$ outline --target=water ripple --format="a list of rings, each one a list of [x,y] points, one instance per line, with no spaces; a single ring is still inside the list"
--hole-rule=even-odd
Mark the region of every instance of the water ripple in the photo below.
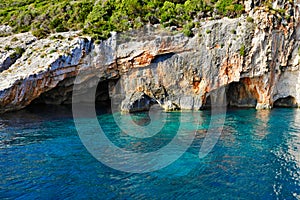
[[[300,158],[299,154],[300,142],[300,110],[284,109],[277,109],[261,112],[250,109],[248,110],[229,110],[221,137],[211,153],[203,159],[199,159],[198,153],[207,131],[210,120],[209,112],[201,112],[203,122],[196,131],[194,142],[185,154],[171,165],[158,171],[144,174],[132,174],[121,172],[111,169],[100,163],[88,153],[78,137],[71,117],[61,116],[55,113],[49,116],[40,113],[22,111],[14,116],[0,116],[0,198],[17,199],[158,199],[300,199]],[[116,127],[110,114],[99,116],[100,121],[104,126],[107,135],[115,144],[136,152],[152,151],[166,145],[174,136],[178,127],[178,115],[170,113],[162,132],[149,139],[139,139],[128,136]],[[141,113],[134,118],[140,123],[148,122],[142,118],[145,114]],[[169,151],[166,156],[171,155],[173,150]]]

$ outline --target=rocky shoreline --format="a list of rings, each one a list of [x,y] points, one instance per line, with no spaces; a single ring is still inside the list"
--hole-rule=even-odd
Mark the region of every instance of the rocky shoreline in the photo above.
[[[292,12],[289,22],[267,11],[263,8],[247,8],[248,14],[234,19],[225,18],[221,19],[201,22],[201,28],[193,30],[195,36],[187,37],[175,30],[168,30],[157,27],[147,26],[140,30],[118,34],[114,33],[110,38],[99,43],[95,42],[89,37],[79,36],[79,32],[67,32],[52,35],[45,39],[38,39],[29,33],[23,33],[0,38],[0,113],[22,109],[32,103],[61,104],[70,104],[72,100],[72,92],[74,81],[79,72],[87,74],[80,79],[87,91],[91,82],[99,81],[96,97],[97,101],[104,102],[117,97],[117,93],[114,88],[117,83],[121,85],[126,98],[122,100],[120,107],[121,111],[130,112],[148,110],[151,105],[156,103],[167,110],[180,109],[197,110],[205,106],[209,100],[211,92],[221,87],[226,87],[227,99],[229,106],[245,107],[255,107],[259,109],[269,109],[275,106],[300,107],[300,24],[299,3],[290,9],[285,12]]]

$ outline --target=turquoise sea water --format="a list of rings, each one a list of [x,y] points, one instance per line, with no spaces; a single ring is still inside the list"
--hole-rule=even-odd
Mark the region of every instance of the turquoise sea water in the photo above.
[[[110,168],[100,162],[90,154],[80,140],[76,130],[70,109],[63,107],[47,107],[43,108],[29,109],[0,116],[0,199],[300,199],[300,109],[275,109],[271,111],[258,111],[251,109],[227,111],[225,123],[222,134],[213,150],[204,159],[199,159],[198,154],[211,118],[209,111],[197,112],[201,117],[201,123],[195,133],[195,139],[190,147],[182,157],[168,167],[152,172],[140,174],[122,172]],[[151,138],[143,139],[134,138],[125,134],[117,127],[111,114],[102,112],[98,117],[100,124],[108,137],[117,145],[130,151],[141,152],[151,152],[163,147],[175,136],[179,126],[178,120],[180,116],[188,115],[192,113],[167,113],[162,131]],[[150,123],[146,113],[139,113],[131,117],[138,123],[143,125]]]

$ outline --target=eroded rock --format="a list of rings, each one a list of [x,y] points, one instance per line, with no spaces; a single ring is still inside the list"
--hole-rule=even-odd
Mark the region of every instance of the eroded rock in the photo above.
[[[296,6],[283,5],[278,0],[276,8],[289,7],[294,15],[287,21],[282,20],[276,15],[264,10],[264,8],[252,9],[258,1],[247,1],[247,8],[254,22],[247,20],[245,15],[235,19],[225,18],[211,21],[201,22],[194,37],[190,38],[186,37],[182,34],[148,26],[142,30],[119,34],[113,33],[111,38],[96,45],[89,37],[79,37],[77,32],[64,33],[55,35],[46,39],[39,40],[27,33],[23,37],[28,38],[28,42],[22,43],[25,52],[0,73],[0,112],[4,112],[23,108],[42,95],[47,100],[46,93],[56,88],[62,88],[56,91],[50,102],[71,102],[66,96],[70,96],[75,77],[81,72],[80,78],[76,79],[78,83],[83,83],[82,87],[86,89],[102,81],[108,81],[107,96],[98,96],[99,100],[115,99],[119,98],[119,94],[114,88],[119,81],[124,98],[121,98],[120,109],[127,112],[147,110],[154,104],[158,104],[166,110],[187,109],[193,109],[197,110],[204,106],[211,92],[221,87],[227,87],[227,92],[230,96],[228,104],[233,106],[254,107],[258,109],[270,109],[278,99],[293,97],[293,105],[299,105],[300,99],[300,65],[299,15]],[[0,58],[2,67],[9,56],[9,51],[4,50],[6,45],[15,45],[11,40],[13,36],[0,38],[2,44]]]

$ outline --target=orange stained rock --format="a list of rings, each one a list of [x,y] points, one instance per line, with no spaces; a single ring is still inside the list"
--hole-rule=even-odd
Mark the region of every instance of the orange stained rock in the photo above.
[[[136,89],[136,91],[141,92],[145,91],[143,90],[145,89],[141,86],[138,86]]]
[[[241,62],[242,57],[240,55],[236,54],[230,58],[226,57],[222,63],[220,69],[220,77],[222,81],[223,79],[223,83],[221,83],[221,85],[230,83],[231,82],[239,80],[241,68],[241,66],[242,60]]]
[[[150,52],[146,51],[144,52],[140,55],[138,57],[134,58],[134,65],[142,66],[149,65],[154,58],[154,57]]]
[[[193,82],[193,85],[194,93],[198,94],[199,92],[199,86],[200,82],[196,81],[197,82]]]
[[[263,79],[262,77],[259,77],[255,78],[245,78],[241,80],[244,84],[247,90],[256,98],[258,103],[264,103],[269,104],[271,97],[270,99],[269,91],[269,87],[266,85],[269,83],[264,83]]]

